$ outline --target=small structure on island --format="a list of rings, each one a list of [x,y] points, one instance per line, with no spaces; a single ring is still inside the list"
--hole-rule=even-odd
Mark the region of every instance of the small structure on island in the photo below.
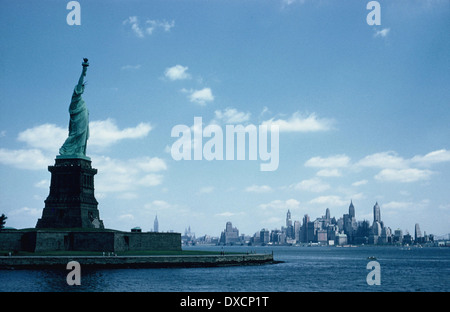
[[[42,214],[38,220],[35,228],[19,230],[4,230],[0,232],[0,250],[27,251],[33,252],[46,251],[94,251],[107,252],[161,250],[181,250],[181,233],[164,233],[150,232],[144,233],[139,229],[135,228],[128,232],[106,229],[100,215],[94,192],[94,177],[97,173],[97,169],[91,167],[91,160],[86,154],[87,142],[89,138],[89,113],[85,102],[82,97],[85,87],[84,81],[89,63],[85,57],[82,64],[82,72],[77,84],[74,89],[69,108],[70,115],[68,136],[60,149],[54,165],[47,167],[51,174],[50,190]]]

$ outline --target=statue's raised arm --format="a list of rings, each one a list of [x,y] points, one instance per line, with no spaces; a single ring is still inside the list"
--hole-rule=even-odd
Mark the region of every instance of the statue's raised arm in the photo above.
[[[84,86],[84,78],[86,75],[88,65],[89,67],[88,59],[86,58],[83,59],[82,67],[82,71],[81,75],[79,79],[78,85],[80,86]]]
[[[69,108],[70,117],[69,124],[69,132],[68,137],[59,151],[60,155],[59,157],[67,157],[71,158],[82,157],[86,157],[86,147],[89,136],[89,113],[85,103],[81,95],[83,94],[85,86],[84,78],[86,75],[87,67],[89,66],[88,59],[84,57],[82,65],[82,72],[77,85],[75,86],[71,101]]]

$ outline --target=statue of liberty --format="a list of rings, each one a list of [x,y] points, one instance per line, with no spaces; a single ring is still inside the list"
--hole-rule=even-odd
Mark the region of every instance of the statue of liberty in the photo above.
[[[69,133],[67,138],[59,151],[60,155],[58,158],[75,158],[79,157],[84,158],[86,157],[86,151],[87,141],[89,137],[89,113],[82,96],[85,86],[84,78],[86,75],[87,67],[89,66],[88,59],[84,57],[82,65],[82,72],[77,85],[75,86],[71,101],[69,108],[70,117],[69,126]]]

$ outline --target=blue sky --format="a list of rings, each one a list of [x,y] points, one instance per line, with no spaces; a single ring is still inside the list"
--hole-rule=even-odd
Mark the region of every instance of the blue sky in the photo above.
[[[273,229],[282,227],[289,208],[295,221],[307,214],[313,219],[323,216],[327,207],[337,219],[347,212],[352,199],[358,220],[372,220],[372,207],[378,201],[385,226],[414,232],[414,224],[419,223],[423,231],[440,235],[449,233],[450,207],[448,184],[450,177],[450,23],[450,3],[446,1],[381,1],[381,25],[367,25],[367,1],[298,0],[243,1],[80,1],[81,25],[69,26],[66,21],[68,1],[17,1],[1,0],[0,146],[0,212],[8,216],[7,225],[18,228],[33,227],[41,215],[50,182],[47,166],[51,165],[67,135],[69,99],[80,74],[82,57],[90,60],[84,97],[90,113],[91,137],[86,151],[98,173],[94,179],[101,217],[106,227],[123,230],[139,226],[145,231],[152,229],[154,217],[158,215],[160,230],[182,232],[189,226],[198,236],[206,234],[218,236],[229,220],[243,233],[251,235],[263,228]],[[176,138],[171,137],[171,129],[177,125],[193,126],[194,117],[202,117],[204,126],[213,123],[225,128],[228,124],[257,125],[270,123],[280,125],[279,146],[279,165],[276,171],[259,171],[260,160],[174,161],[169,150]]]

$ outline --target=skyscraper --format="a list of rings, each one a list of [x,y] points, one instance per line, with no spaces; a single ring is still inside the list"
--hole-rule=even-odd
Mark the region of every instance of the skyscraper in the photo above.
[[[300,233],[301,225],[300,221],[294,221],[294,226],[293,224],[294,230],[294,237],[296,241],[296,242],[300,242]]]
[[[233,227],[231,222],[229,220],[226,224],[226,226],[225,230],[221,233],[220,242],[220,243],[225,245],[230,244],[238,243],[239,241],[239,230],[235,227]]]
[[[415,226],[415,241],[416,243],[421,241],[422,237],[422,234],[418,223],[416,223]]]
[[[328,207],[326,210],[325,219],[327,223],[329,223],[331,219],[330,215],[330,211]]]
[[[381,219],[380,208],[377,202],[376,203],[373,208],[374,223],[379,222],[381,222]]]
[[[289,208],[288,211],[286,215],[286,227],[292,226],[291,214]]]
[[[286,237],[292,239],[290,238],[294,238],[295,234],[294,233],[294,228],[292,224],[291,215],[290,211],[289,209],[286,215]]]
[[[301,233],[300,238],[301,242],[308,242],[308,224],[310,223],[310,219],[308,215],[306,214],[305,214],[303,219],[303,223],[301,227]]]
[[[352,202],[352,199],[349,207],[349,214],[351,218],[355,218],[355,210],[354,206]]]
[[[159,232],[159,225],[157,217],[157,215],[155,216],[154,225],[154,232]]]

